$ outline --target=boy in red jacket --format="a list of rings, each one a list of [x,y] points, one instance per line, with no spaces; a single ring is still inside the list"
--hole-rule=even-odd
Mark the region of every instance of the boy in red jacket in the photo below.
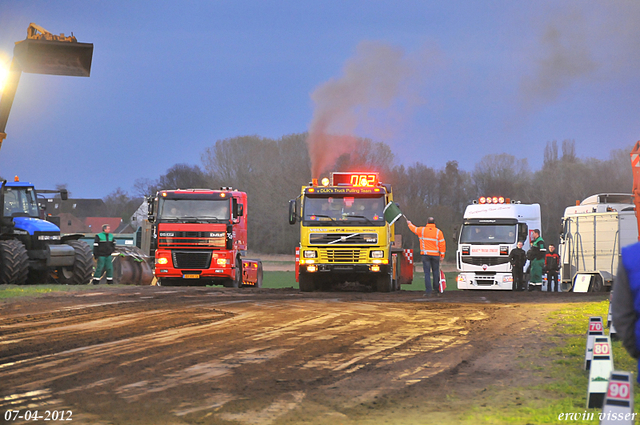
[[[560,259],[559,255],[555,251],[555,246],[551,244],[548,247],[548,251],[545,257],[545,261],[544,270],[547,275],[547,291],[552,292],[561,292],[560,287],[558,280],[558,272],[560,269]],[[555,290],[553,289],[555,286]]]

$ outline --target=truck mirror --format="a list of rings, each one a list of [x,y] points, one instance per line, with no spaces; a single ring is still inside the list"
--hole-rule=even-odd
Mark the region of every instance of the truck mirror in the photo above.
[[[459,235],[459,228],[458,226],[454,226],[453,230],[452,239],[455,241],[453,242],[457,242]]]
[[[68,190],[66,189],[60,189],[60,192],[61,200],[66,201],[68,198]]]
[[[239,204],[238,199],[234,198],[233,197],[232,206],[233,211],[232,212],[234,221],[235,220],[239,218],[239,217],[243,215],[243,204]]]
[[[154,198],[151,196],[150,196],[146,198],[148,206],[148,216],[150,217],[154,215]]]
[[[296,223],[297,216],[296,212],[297,208],[297,204],[295,199],[289,201],[289,223],[292,225]]]

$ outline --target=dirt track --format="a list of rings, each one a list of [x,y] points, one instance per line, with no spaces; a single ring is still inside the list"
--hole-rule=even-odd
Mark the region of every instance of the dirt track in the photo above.
[[[406,291],[388,294],[348,292],[302,294],[296,290],[141,287],[108,287],[96,291],[47,295],[36,299],[18,299],[0,304],[0,415],[9,409],[72,412],[73,424],[164,424],[379,423],[388,422],[453,423],[461,407],[475,403],[481,407],[488,387],[518,385],[546,379],[525,371],[518,362],[535,359],[537,350],[549,347],[543,336],[550,324],[543,318],[566,302],[604,299],[607,295],[487,292],[449,292],[437,299],[423,299],[418,292]],[[18,420],[9,423],[35,423]]]

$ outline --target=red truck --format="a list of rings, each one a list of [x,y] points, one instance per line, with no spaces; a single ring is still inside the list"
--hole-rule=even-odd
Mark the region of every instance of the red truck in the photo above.
[[[148,219],[150,226],[150,255],[155,257],[155,275],[159,285],[200,285],[221,284],[227,287],[240,287],[244,286],[261,287],[263,274],[261,261],[245,259],[247,247],[247,193],[223,186],[220,190],[201,189],[162,190],[148,200]]]

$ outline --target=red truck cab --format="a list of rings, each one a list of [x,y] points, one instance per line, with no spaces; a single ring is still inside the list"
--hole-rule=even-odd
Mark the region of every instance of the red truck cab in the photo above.
[[[222,188],[220,190],[200,189],[163,190],[158,192],[156,197],[149,200],[149,221],[152,225],[151,244],[151,251],[155,253],[155,275],[159,285],[181,284],[186,285],[196,284],[201,285],[222,284],[228,287],[253,286],[261,287],[262,281],[262,266],[259,260],[244,260],[247,249],[247,193],[228,188]]]

